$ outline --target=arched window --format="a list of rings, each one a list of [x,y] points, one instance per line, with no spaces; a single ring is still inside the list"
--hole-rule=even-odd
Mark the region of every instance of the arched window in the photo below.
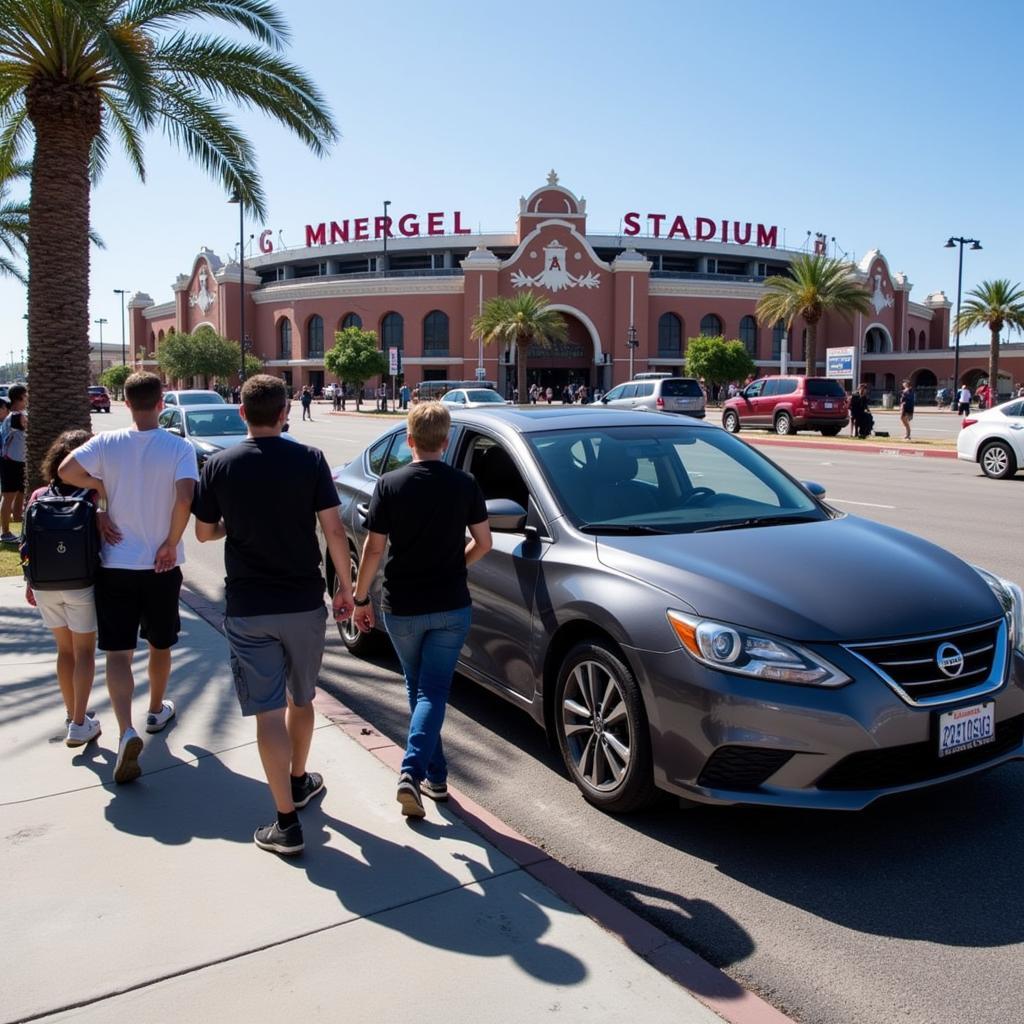
[[[404,343],[404,321],[400,314],[392,312],[385,315],[381,323],[381,339],[382,347],[385,351],[393,346],[402,351]]]
[[[324,326],[322,316],[315,315],[310,318],[307,327],[307,359],[322,359],[324,355]]]
[[[892,341],[886,329],[880,326],[873,326],[866,332],[864,344],[864,349],[865,353],[883,353],[892,352]]]
[[[919,332],[919,341],[918,348],[923,350],[927,347],[926,340],[926,336],[923,330]]]
[[[914,330],[910,329],[908,332],[908,350],[913,351],[916,346],[916,335]]]
[[[723,332],[722,320],[717,315],[709,314],[703,317],[700,324],[701,335],[707,337],[712,337],[721,336]]]
[[[739,333],[739,339],[744,345],[748,353],[752,358],[756,358],[757,352],[757,324],[756,320],[753,316],[747,315],[742,318],[740,322]]]
[[[290,360],[292,357],[292,326],[289,319],[285,316],[279,323],[278,333],[279,337],[279,359]]]
[[[681,318],[673,313],[665,313],[658,320],[658,356],[673,358],[682,357],[682,336],[683,330]]]
[[[449,318],[443,311],[435,310],[427,314],[423,321],[423,355],[428,356],[448,355],[449,349]]]
[[[783,342],[787,337],[787,330],[784,321],[779,320],[772,329],[772,359],[777,360],[781,360]]]
[[[351,327],[362,328],[363,322],[360,316],[355,313],[347,313],[341,322],[340,329],[344,330]]]

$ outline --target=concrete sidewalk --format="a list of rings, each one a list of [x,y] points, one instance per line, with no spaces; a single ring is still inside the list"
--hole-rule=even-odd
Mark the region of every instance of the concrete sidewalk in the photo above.
[[[74,751],[63,746],[63,707],[53,673],[52,638],[24,599],[20,579],[0,579],[0,803],[3,807],[0,890],[5,926],[0,962],[0,1022],[39,1020],[240,1021],[272,1016],[311,1021],[522,1022],[556,1014],[568,1020],[713,1024],[719,1017],[552,892],[443,806],[429,803],[427,819],[412,825],[399,815],[393,772],[326,718],[319,717],[310,766],[324,773],[327,792],[301,812],[307,850],[291,861],[256,849],[251,832],[273,814],[254,741],[254,725],[237,713],[223,636],[187,608],[168,695],[178,703],[179,717],[161,734],[147,737],[139,781],[119,788],[112,781],[117,735],[99,664],[92,704],[105,730],[99,741]],[[142,721],[145,684],[135,705]],[[144,680],[144,659],[135,668]]]

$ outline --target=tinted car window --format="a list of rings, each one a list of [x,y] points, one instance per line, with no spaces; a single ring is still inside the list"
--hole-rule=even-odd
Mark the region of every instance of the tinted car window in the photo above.
[[[798,383],[796,380],[788,379],[785,379],[778,381],[778,389],[776,393],[779,395],[791,394],[796,392]]]
[[[751,383],[745,390],[745,394],[747,398],[759,397],[762,393],[764,386],[766,382],[763,380],[759,380]]]
[[[810,396],[819,397],[842,398],[846,397],[845,391],[838,381],[829,379],[815,378],[809,378],[806,382],[806,394]]]
[[[238,411],[238,406],[227,406],[222,410],[210,410],[199,412],[190,412],[186,414],[189,434],[200,436],[212,436],[245,435],[247,428]]]
[[[649,397],[653,395],[654,389],[654,383],[643,383],[636,386],[637,390],[637,397]]]
[[[397,438],[388,455],[385,472],[389,472],[403,467],[411,462],[413,458],[413,453],[408,443],[407,435],[401,434]]]
[[[611,401],[623,398],[624,387],[620,385],[620,386],[614,388],[606,394],[605,399]]]
[[[370,448],[368,453],[370,472],[375,475],[380,475],[383,471],[384,462],[387,451],[391,443],[393,435],[388,434]]]
[[[1021,417],[1024,413],[1024,401],[1021,401],[1008,404],[1001,409],[1002,414],[1009,417]]]
[[[473,402],[488,402],[498,404],[504,404],[504,399],[494,391],[487,389],[477,389],[466,393],[468,399]]]
[[[636,397],[637,391],[637,385],[633,384],[628,385],[623,385],[622,393],[620,397],[624,399],[628,399]]]
[[[697,380],[687,379],[665,379],[661,385],[663,397],[686,397],[701,398],[702,394]]]
[[[762,392],[762,396],[767,397],[774,396],[780,394],[780,381],[776,379],[766,381]]]

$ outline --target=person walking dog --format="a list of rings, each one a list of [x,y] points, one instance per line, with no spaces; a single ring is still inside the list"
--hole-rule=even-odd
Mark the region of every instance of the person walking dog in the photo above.
[[[407,442],[413,453],[413,462],[378,479],[366,520],[367,531],[354,592],[354,624],[364,633],[375,627],[375,617],[370,592],[388,540],[391,544],[384,572],[382,603],[384,623],[402,665],[411,712],[406,749],[401,766],[396,797],[405,816],[424,817],[421,792],[436,800],[447,800],[447,765],[440,736],[454,669],[471,623],[471,600],[467,582],[467,568],[491,550],[491,537],[483,495],[474,477],[444,462],[450,428],[450,414],[442,403],[430,400],[413,408],[408,415]],[[468,526],[471,538],[467,544],[465,535]]]

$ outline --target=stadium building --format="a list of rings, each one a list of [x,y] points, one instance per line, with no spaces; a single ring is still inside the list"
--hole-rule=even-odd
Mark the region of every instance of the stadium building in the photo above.
[[[588,233],[585,201],[562,186],[553,171],[545,185],[520,200],[515,231],[504,234],[472,233],[462,212],[409,212],[332,220],[306,225],[301,245],[285,248],[269,229],[261,232],[243,270],[204,247],[174,285],[174,300],[157,305],[143,292],[130,301],[132,350],[139,366],[155,366],[154,356],[167,335],[208,325],[227,337],[240,337],[240,288],[244,288],[246,347],[264,362],[267,372],[283,377],[294,390],[308,384],[316,391],[331,381],[322,359],[337,330],[353,324],[376,333],[384,350],[398,349],[405,382],[484,378],[508,394],[515,380],[514,351],[482,346],[472,335],[472,321],[488,299],[529,288],[544,295],[568,322],[567,342],[551,349],[536,347],[529,359],[530,380],[557,389],[569,381],[606,389],[640,371],[680,372],[688,337],[716,334],[742,341],[762,374],[803,371],[803,322],[760,326],[753,315],[767,276],[784,272],[798,251],[781,246],[778,226],[684,210],[662,212],[624,211],[616,234]],[[824,372],[827,348],[853,348],[853,375],[880,393],[894,390],[908,377],[926,402],[936,387],[952,384],[951,303],[940,290],[914,302],[907,276],[892,271],[880,250],[871,250],[854,268],[871,298],[870,313],[849,319],[827,315],[818,329],[818,372]],[[960,379],[973,384],[986,375],[988,347],[960,345]],[[1003,347],[1001,393],[1024,378],[1024,345]],[[828,240],[822,235],[807,238],[814,251],[827,252]]]

